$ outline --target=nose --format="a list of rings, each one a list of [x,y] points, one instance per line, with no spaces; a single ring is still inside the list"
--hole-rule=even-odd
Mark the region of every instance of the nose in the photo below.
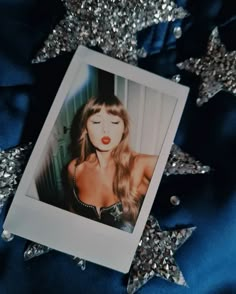
[[[107,134],[108,132],[109,134],[109,126],[107,121],[103,121],[102,128],[103,132]]]

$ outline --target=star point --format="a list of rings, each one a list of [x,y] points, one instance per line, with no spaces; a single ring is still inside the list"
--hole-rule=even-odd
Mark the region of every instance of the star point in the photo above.
[[[175,175],[179,175],[200,174],[205,174],[210,172],[211,171],[211,167],[207,165],[205,165],[198,160],[191,156],[187,153],[182,151],[180,147],[173,143],[168,160],[165,167],[164,173],[166,176]]]
[[[206,55],[199,58],[189,58],[189,59],[177,64],[180,69],[184,69],[193,73],[194,73],[201,78],[201,83],[199,89],[199,96],[197,100],[197,105],[200,106],[205,103],[221,90],[228,91],[236,95],[236,51],[228,52],[225,46],[220,39],[218,28],[216,27],[212,32],[209,38]]]
[[[0,151],[0,214],[1,210],[8,200],[10,198],[14,196],[16,189],[21,178],[27,161],[33,148],[32,142],[28,144],[23,145],[6,150]]]

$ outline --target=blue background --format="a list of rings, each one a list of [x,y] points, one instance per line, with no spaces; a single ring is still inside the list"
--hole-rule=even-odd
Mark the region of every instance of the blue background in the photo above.
[[[198,226],[192,237],[176,252],[176,259],[190,288],[181,287],[155,277],[139,291],[139,293],[188,294],[225,294],[236,293],[236,279],[235,275],[236,263],[236,174],[235,170],[236,160],[236,96],[222,91],[199,109],[195,103],[200,80],[193,74],[182,71],[182,83],[191,87],[187,103],[175,140],[178,145],[204,163],[212,166],[215,171],[208,175],[189,176],[171,176],[163,179],[152,212],[158,219],[163,229],[173,228],[177,226]],[[73,54],[66,53],[43,64],[31,64],[31,60],[57,22],[62,18],[65,11],[61,2],[54,0],[0,0],[0,149],[6,149],[24,143],[36,140],[54,97]],[[125,293],[128,276],[89,262],[85,271],[81,271],[69,256],[54,251],[24,263],[23,254],[27,241],[16,236],[14,241],[9,243],[0,242],[0,294],[83,293]],[[192,14],[183,21],[156,25],[139,33],[139,45],[144,47],[149,53],[148,57],[139,61],[139,66],[162,76],[169,77],[180,72],[175,63],[190,57],[200,57],[204,54],[210,32],[218,24],[221,38],[228,50],[236,50],[236,3],[228,0],[200,0],[196,1],[176,1]],[[173,34],[173,28],[182,25],[183,37],[176,40]],[[170,202],[171,195],[178,195],[181,201],[180,206],[173,206]],[[9,207],[5,207],[0,217],[2,223]]]

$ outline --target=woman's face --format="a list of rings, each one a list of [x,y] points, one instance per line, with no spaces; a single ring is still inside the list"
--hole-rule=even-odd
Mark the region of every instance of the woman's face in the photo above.
[[[109,151],[116,147],[120,142],[122,138],[124,131],[124,123],[122,119],[118,116],[107,113],[105,107],[102,107],[101,111],[89,117],[87,123],[87,130],[89,138],[91,142],[95,148],[101,151]]]

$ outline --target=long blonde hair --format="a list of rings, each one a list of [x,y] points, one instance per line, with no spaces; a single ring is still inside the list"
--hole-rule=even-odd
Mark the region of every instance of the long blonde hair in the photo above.
[[[131,181],[131,172],[134,162],[134,157],[132,151],[129,146],[129,119],[128,114],[120,100],[115,96],[104,97],[91,97],[80,111],[79,118],[79,122],[76,127],[79,129],[79,135],[77,138],[77,152],[78,162],[81,163],[87,160],[90,155],[96,151],[90,141],[86,129],[87,121],[90,116],[101,111],[104,106],[107,113],[119,116],[124,121],[124,132],[120,143],[112,151],[112,155],[115,165],[115,174],[113,182],[113,192],[120,200],[122,204],[124,216],[126,220],[131,222],[134,224],[138,215],[140,203],[140,197],[133,191]]]

